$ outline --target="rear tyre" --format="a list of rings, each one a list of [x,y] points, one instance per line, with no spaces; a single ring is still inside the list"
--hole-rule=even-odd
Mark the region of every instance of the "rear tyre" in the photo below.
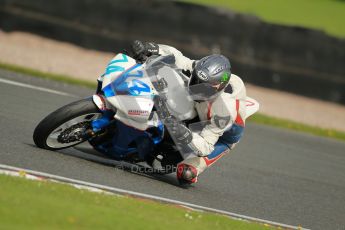
[[[84,99],[80,100],[67,105],[55,111],[50,114],[40,122],[34,130],[33,139],[36,145],[41,148],[51,150],[57,150],[66,148],[71,147],[80,143],[86,140],[83,135],[87,129],[91,128],[91,121],[100,118],[102,115],[101,111],[97,108],[93,101],[91,97]]]

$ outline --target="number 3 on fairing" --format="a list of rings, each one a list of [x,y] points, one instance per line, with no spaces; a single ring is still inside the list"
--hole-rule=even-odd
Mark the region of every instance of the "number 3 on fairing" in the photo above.
[[[132,81],[133,85],[133,86],[129,88],[132,94],[137,95],[139,95],[144,92],[149,93],[150,93],[150,87],[145,83],[139,80],[135,79]]]

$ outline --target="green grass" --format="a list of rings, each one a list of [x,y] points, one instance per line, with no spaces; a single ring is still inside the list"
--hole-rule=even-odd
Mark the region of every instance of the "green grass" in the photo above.
[[[16,177],[0,175],[0,228],[3,229],[146,229],[163,229],[167,230],[184,229],[192,230],[213,229],[251,230],[272,229],[261,224],[236,220],[220,215],[202,212],[191,211],[174,206],[151,201],[90,192],[86,190],[80,190],[68,185],[51,182],[33,181]]]
[[[75,85],[84,86],[90,88],[95,89],[96,85],[96,78],[94,82],[93,82],[82,80],[77,79],[70,76],[57,74],[48,73],[28,68],[10,64],[0,62],[0,69],[8,70],[11,71],[28,75],[45,79],[48,79],[66,83]]]
[[[248,119],[250,123],[251,122],[267,125],[288,129],[291,129],[297,131],[304,132],[315,135],[325,137],[334,138],[345,141],[345,133],[336,130],[328,129],[324,129],[303,124],[283,119],[272,117],[258,113]],[[96,85],[95,83],[83,80],[76,79],[69,76],[46,73],[23,67],[1,63],[0,64],[0,69],[3,69],[29,75],[35,77],[43,78],[72,84],[85,86],[90,88],[95,89]]]
[[[322,30],[331,35],[338,37],[345,38],[345,28],[344,24],[345,20],[345,1],[335,0],[211,0],[182,0],[182,1],[199,4],[229,8],[235,11],[255,15],[264,21],[276,24],[289,25],[295,25],[309,28]]]

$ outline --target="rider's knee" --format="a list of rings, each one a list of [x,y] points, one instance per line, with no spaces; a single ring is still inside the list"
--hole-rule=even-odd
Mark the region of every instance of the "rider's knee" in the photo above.
[[[195,183],[197,182],[197,178],[198,172],[196,168],[194,166],[182,163],[178,165],[177,170],[177,178],[181,185],[182,184],[190,184]]]
[[[223,143],[227,144],[231,150],[232,149],[233,149],[235,145],[239,142],[243,135],[244,131],[244,127],[236,124],[233,124],[231,128],[223,133],[219,140]]]

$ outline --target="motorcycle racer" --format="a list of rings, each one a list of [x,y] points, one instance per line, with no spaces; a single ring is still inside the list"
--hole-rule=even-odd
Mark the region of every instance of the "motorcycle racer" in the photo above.
[[[185,124],[181,124],[173,117],[166,120],[165,125],[177,138],[177,144],[189,149],[191,154],[182,154],[182,160],[177,166],[177,178],[181,184],[191,184],[197,182],[198,175],[232,149],[240,140],[243,134],[245,125],[246,109],[246,90],[243,81],[236,75],[231,73],[231,66],[229,60],[225,56],[217,54],[213,54],[197,60],[192,60],[184,55],[178,50],[171,46],[135,40],[132,45],[132,49],[134,58],[139,59],[153,55],[174,55],[176,65],[188,78],[187,87],[195,102],[195,109],[197,116],[192,120],[197,120],[200,125],[199,131],[193,131]],[[156,150],[157,154],[152,165],[156,165],[164,160],[164,155],[168,156],[169,154],[160,154]]]
[[[124,163],[119,166],[130,166],[131,170],[147,173],[155,173],[166,174],[176,172],[178,181],[182,184],[191,184],[196,182],[199,175],[207,168],[231,150],[240,140],[243,134],[246,118],[258,111],[259,103],[253,98],[246,96],[246,91],[242,80],[237,76],[231,73],[231,66],[229,60],[222,55],[216,54],[210,55],[198,60],[193,60],[185,56],[179,51],[171,46],[145,42],[135,41],[132,46],[132,52],[121,52],[115,55],[106,66],[104,74],[97,79],[99,84],[96,93],[89,97],[72,102],[47,115],[36,127],[33,134],[33,140],[38,147],[53,151],[69,148],[87,141],[97,152],[111,159]]]

